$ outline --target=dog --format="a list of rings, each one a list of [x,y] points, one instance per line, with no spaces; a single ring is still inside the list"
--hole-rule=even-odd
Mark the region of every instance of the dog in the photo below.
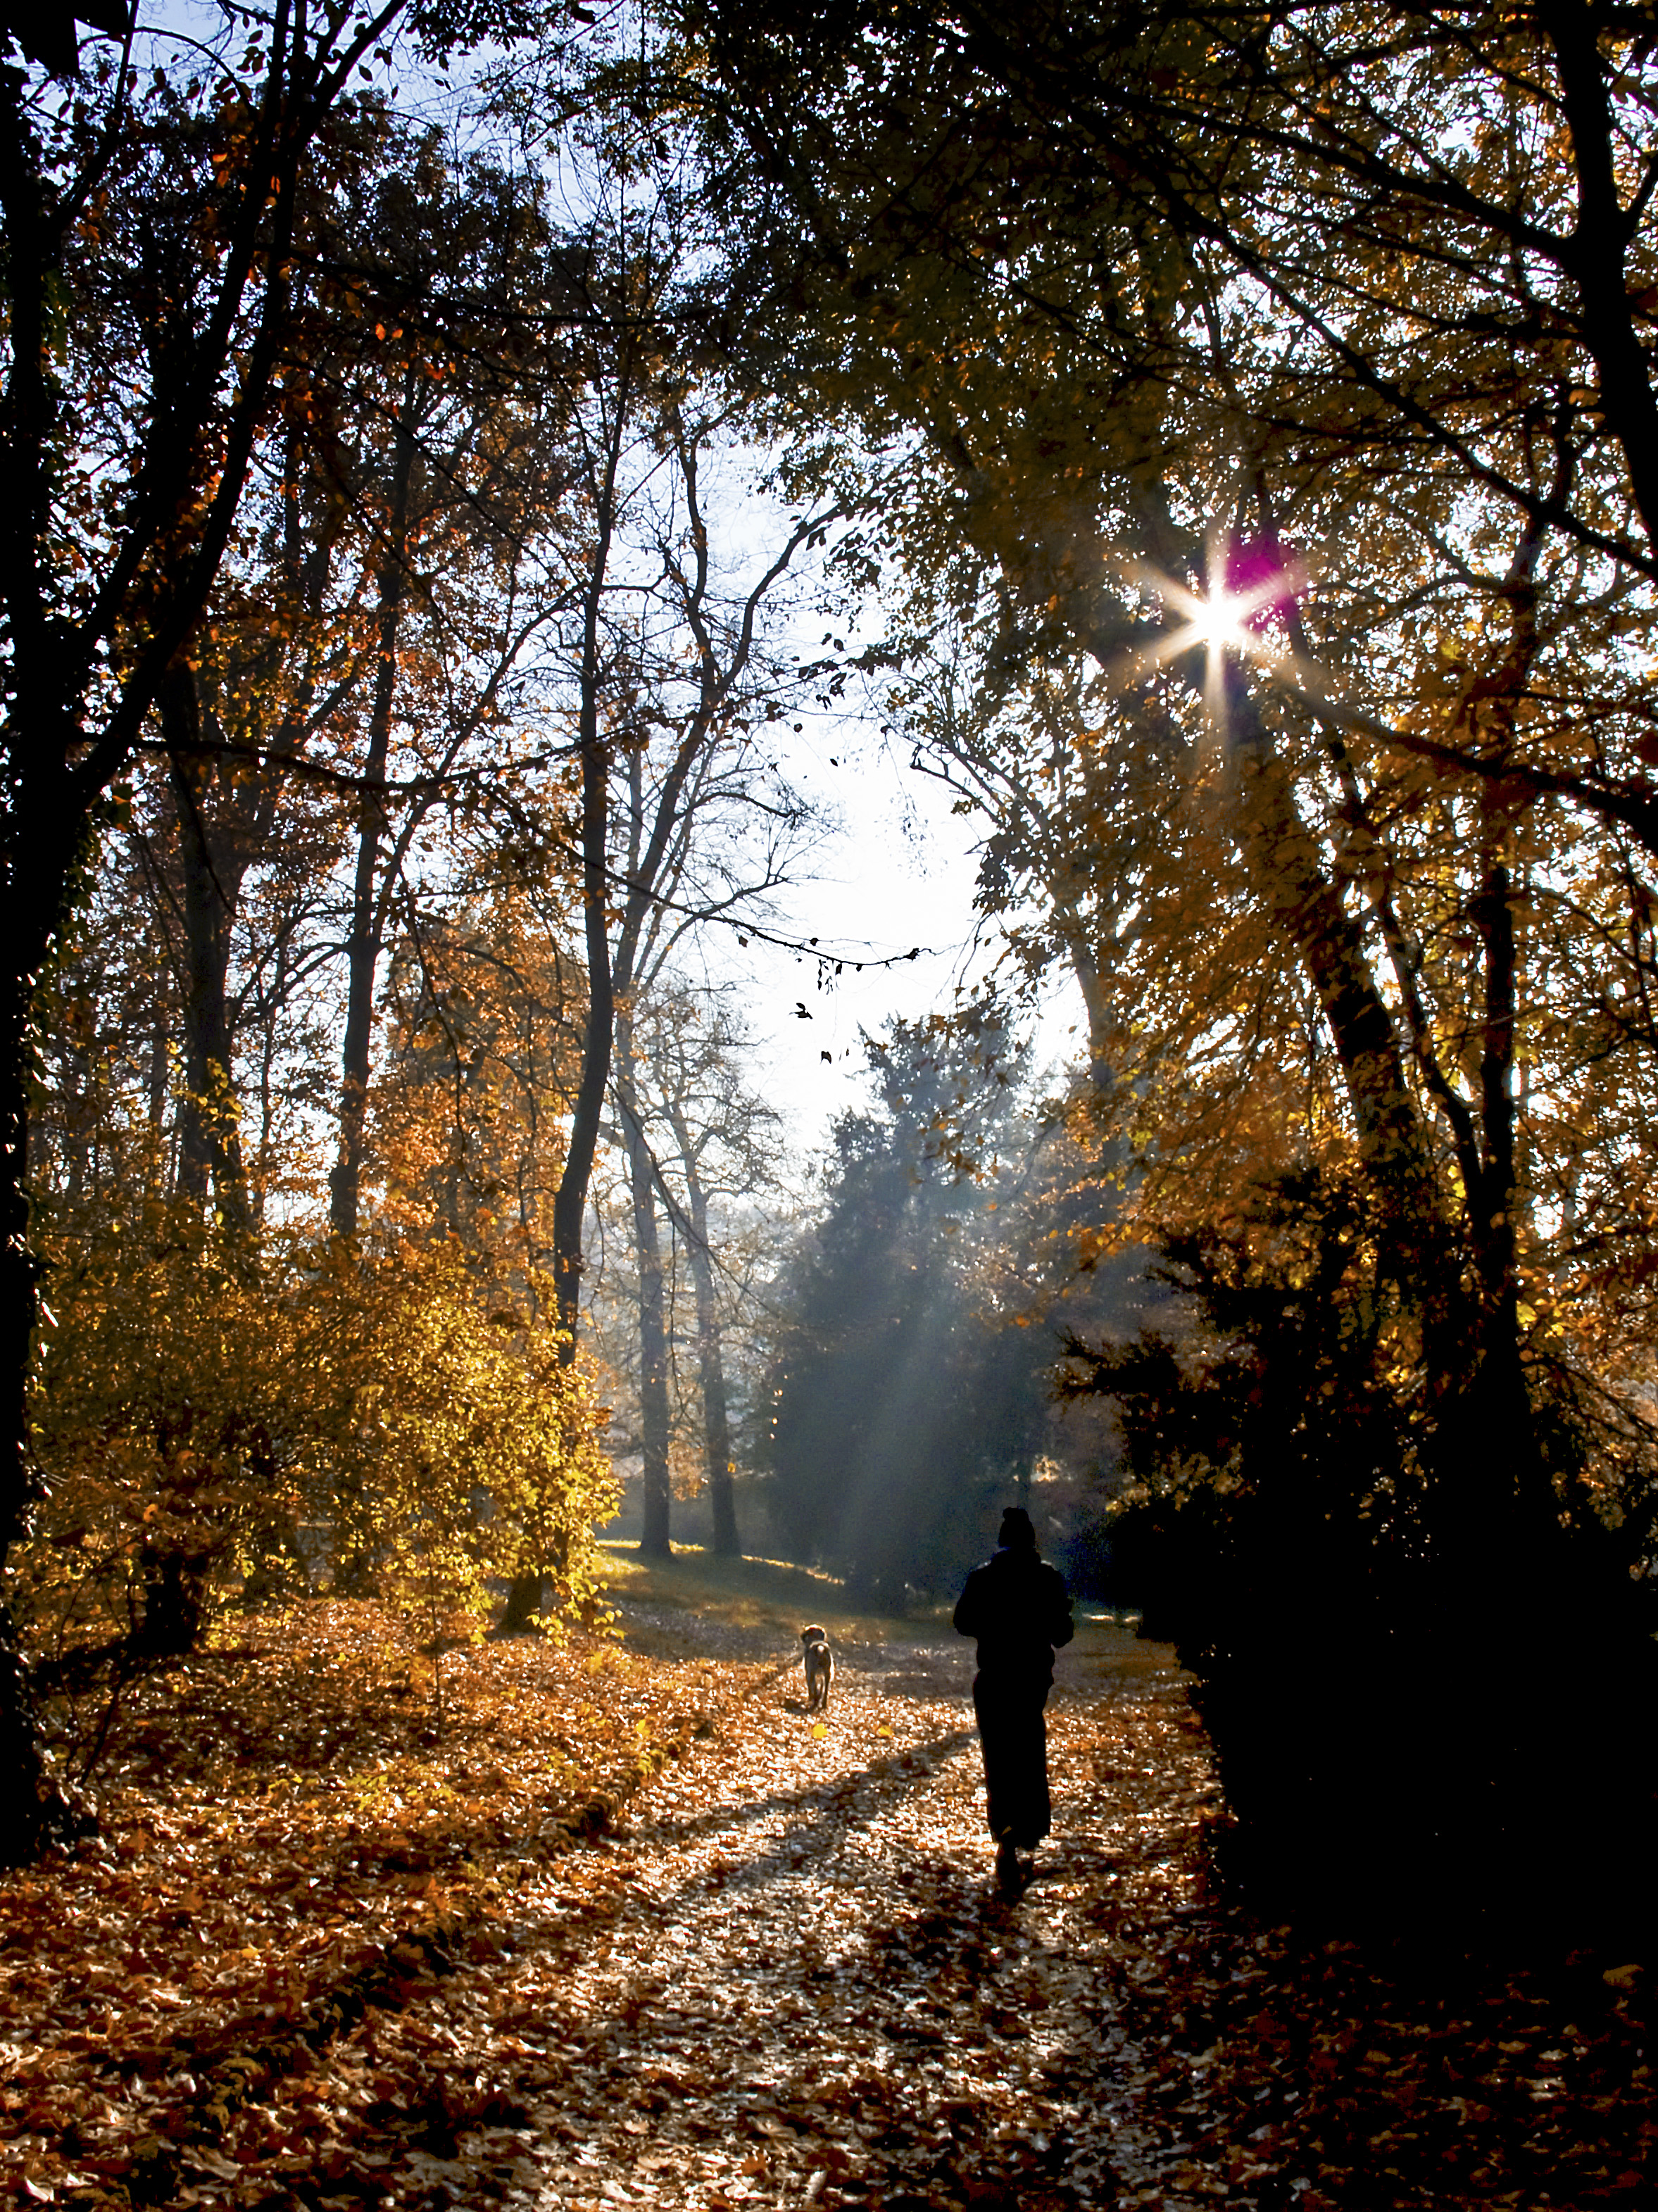
[[[808,1711],[817,1711],[827,1708],[835,1671],[833,1655],[824,1629],[813,1624],[801,1629]]]

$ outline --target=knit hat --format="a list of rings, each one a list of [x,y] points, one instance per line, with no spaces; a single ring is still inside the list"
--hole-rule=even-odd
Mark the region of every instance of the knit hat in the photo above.
[[[1023,1508],[1013,1506],[1004,1510],[999,1537],[999,1545],[1003,1547],[1022,1547],[1035,1548],[1035,1540],[1034,1528],[1029,1515]]]

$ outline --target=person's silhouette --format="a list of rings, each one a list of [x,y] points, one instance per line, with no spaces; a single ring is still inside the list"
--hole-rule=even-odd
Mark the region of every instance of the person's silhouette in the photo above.
[[[987,1822],[997,1845],[996,1875],[1005,1893],[1016,1896],[1029,1877],[1017,1854],[1032,1850],[1051,1829],[1051,1809],[1046,1762],[1045,1702],[1053,1680],[1054,1650],[1072,1640],[1071,1600],[1061,1574],[1038,1557],[1033,1525],[1023,1508],[1005,1510],[995,1555],[969,1574],[953,1616],[957,1632],[977,1639],[977,1667],[973,1692],[986,1773]]]

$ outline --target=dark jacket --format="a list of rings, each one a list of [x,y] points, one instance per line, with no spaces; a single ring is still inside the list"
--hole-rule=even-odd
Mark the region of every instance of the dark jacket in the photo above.
[[[1069,1644],[1074,1633],[1071,1602],[1063,1577],[1028,1547],[999,1548],[988,1562],[971,1571],[953,1616],[957,1632],[977,1639],[980,1674],[1051,1680],[1054,1649]]]

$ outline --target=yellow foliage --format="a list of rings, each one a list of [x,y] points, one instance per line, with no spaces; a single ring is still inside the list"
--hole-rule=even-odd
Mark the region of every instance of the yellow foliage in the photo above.
[[[600,1441],[605,1418],[584,1364],[572,1362],[534,1279],[510,1292],[452,1237],[401,1240],[364,1254],[304,1238],[258,1249],[227,1248],[189,1207],[152,1200],[88,1233],[46,1232],[51,1325],[38,1347],[32,1406],[32,1444],[49,1492],[19,1563],[21,1599],[38,1636],[73,1642],[138,1625],[167,1559],[204,1601],[269,1584],[275,1567],[289,1582],[377,1584],[449,1633],[482,1615],[489,1583],[537,1566],[551,1572],[561,1604],[585,1609],[598,1599],[592,1527],[613,1510],[614,1486]]]

